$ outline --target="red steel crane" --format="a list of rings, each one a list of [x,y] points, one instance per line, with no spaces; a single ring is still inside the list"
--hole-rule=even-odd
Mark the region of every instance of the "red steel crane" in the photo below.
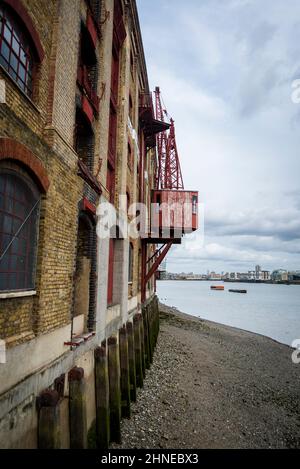
[[[156,180],[156,189],[183,190],[184,187],[178,152],[176,142],[174,120],[170,118],[170,130],[162,132],[157,135],[157,146],[158,160]],[[161,98],[160,88],[156,87],[154,94],[155,94],[155,118],[159,121],[165,122],[165,115],[168,116],[167,111],[163,108]]]
[[[184,188],[183,180],[177,148],[175,134],[175,130],[174,121],[172,118],[170,121],[171,126],[170,127],[168,139],[167,150],[166,166],[165,170],[166,182],[166,189],[170,189],[183,190]]]
[[[198,193],[194,191],[185,191],[183,181],[178,152],[176,142],[174,120],[168,118],[168,113],[163,107],[161,97],[160,88],[157,86],[154,93],[155,97],[155,120],[165,123],[167,117],[169,130],[159,132],[156,137],[157,151],[156,188],[152,191],[152,202],[158,206],[159,216],[153,220],[151,218],[151,228],[155,227],[155,237],[150,236],[142,240],[142,264],[141,287],[141,297],[143,303],[146,298],[146,287],[148,282],[155,273],[173,244],[181,244],[181,239],[183,234],[192,232],[196,230],[198,226],[197,210],[198,198]],[[171,220],[168,216],[169,212],[164,215],[162,205],[173,207],[175,204],[176,216]],[[156,249],[153,255],[147,260],[147,244],[152,244],[156,245]],[[185,223],[184,209],[188,204],[192,207],[192,211],[188,219],[190,224]],[[165,227],[169,228],[169,235],[165,231]],[[175,230],[179,228],[179,232]]]

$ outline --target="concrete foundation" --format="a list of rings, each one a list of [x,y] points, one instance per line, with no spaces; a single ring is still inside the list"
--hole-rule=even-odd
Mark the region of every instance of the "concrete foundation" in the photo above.
[[[13,389],[0,397],[0,439],[3,447],[10,448],[85,448],[89,445],[96,448],[108,449],[110,441],[121,441],[120,422],[122,417],[130,417],[130,403],[136,400],[136,387],[142,387],[144,378],[143,369],[143,353],[145,358],[145,371],[151,362],[159,328],[158,304],[153,296],[146,303],[141,314],[136,311],[127,323],[119,329],[119,333],[99,343],[99,336],[74,350],[68,352],[60,359],[25,379]],[[62,373],[66,375],[65,385],[59,390],[54,389],[56,380]],[[118,327],[119,323],[115,319],[110,325],[108,330]],[[12,439],[11,434],[16,435],[17,439]]]

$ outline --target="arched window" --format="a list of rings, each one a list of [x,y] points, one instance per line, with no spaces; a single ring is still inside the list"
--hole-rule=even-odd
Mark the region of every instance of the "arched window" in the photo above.
[[[39,213],[40,194],[34,183],[26,175],[10,169],[0,169],[0,291],[33,290],[35,286],[35,275]]]
[[[27,32],[15,16],[11,13],[9,9],[1,5],[0,8],[0,63],[24,92],[30,96],[32,95],[32,90],[33,68],[34,64],[33,57],[33,52]]]
[[[131,283],[133,280],[133,263],[134,251],[133,244],[131,243],[129,243],[129,251],[128,268],[128,283]]]

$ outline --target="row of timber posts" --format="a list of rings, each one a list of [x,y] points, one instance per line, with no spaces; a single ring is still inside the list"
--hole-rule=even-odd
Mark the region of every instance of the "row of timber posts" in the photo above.
[[[111,442],[121,443],[121,418],[130,418],[131,412],[131,402],[135,402],[137,397],[137,388],[142,388],[147,369],[150,368],[159,331],[159,310],[157,296],[142,308],[142,312],[137,314],[120,329],[119,333],[110,337],[94,350],[95,396],[96,409],[95,430],[95,444],[100,449],[107,449]],[[69,392],[69,417],[70,449],[87,449],[87,430],[85,380],[83,368],[75,367],[68,372]],[[39,414],[38,427],[38,446],[42,449],[57,449],[61,447],[60,410],[60,405],[65,396],[52,389],[47,389],[40,394],[37,401]]]

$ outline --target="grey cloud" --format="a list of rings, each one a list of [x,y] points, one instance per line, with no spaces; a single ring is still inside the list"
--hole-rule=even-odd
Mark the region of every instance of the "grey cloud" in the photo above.
[[[270,108],[270,106],[278,104],[276,102],[277,98],[271,99],[273,91],[288,82],[291,83],[291,80],[286,78],[286,71],[283,62],[278,60],[271,63],[268,63],[266,59],[265,61],[254,63],[252,66],[243,76],[240,83],[239,94],[239,112],[241,116],[246,117],[252,116],[256,112],[261,110]]]
[[[268,42],[272,40],[278,28],[275,24],[272,24],[266,21],[262,21],[261,23],[255,24],[252,30],[250,30],[248,34],[246,33],[245,37],[249,49],[249,53],[253,54],[258,52],[265,47]]]
[[[251,213],[235,216],[231,214],[229,218],[225,215],[227,214],[215,216],[205,218],[205,232],[210,235],[225,236],[239,236],[246,235],[272,237],[277,238],[283,241],[287,241],[300,239],[300,211],[294,211],[289,213],[284,211],[280,212],[270,211],[270,213]]]
[[[249,249],[261,252],[278,252],[278,251],[295,255],[300,254],[300,240],[290,240],[284,241],[268,236],[244,235],[240,235],[230,239],[222,240],[228,244],[232,243],[240,249]]]

